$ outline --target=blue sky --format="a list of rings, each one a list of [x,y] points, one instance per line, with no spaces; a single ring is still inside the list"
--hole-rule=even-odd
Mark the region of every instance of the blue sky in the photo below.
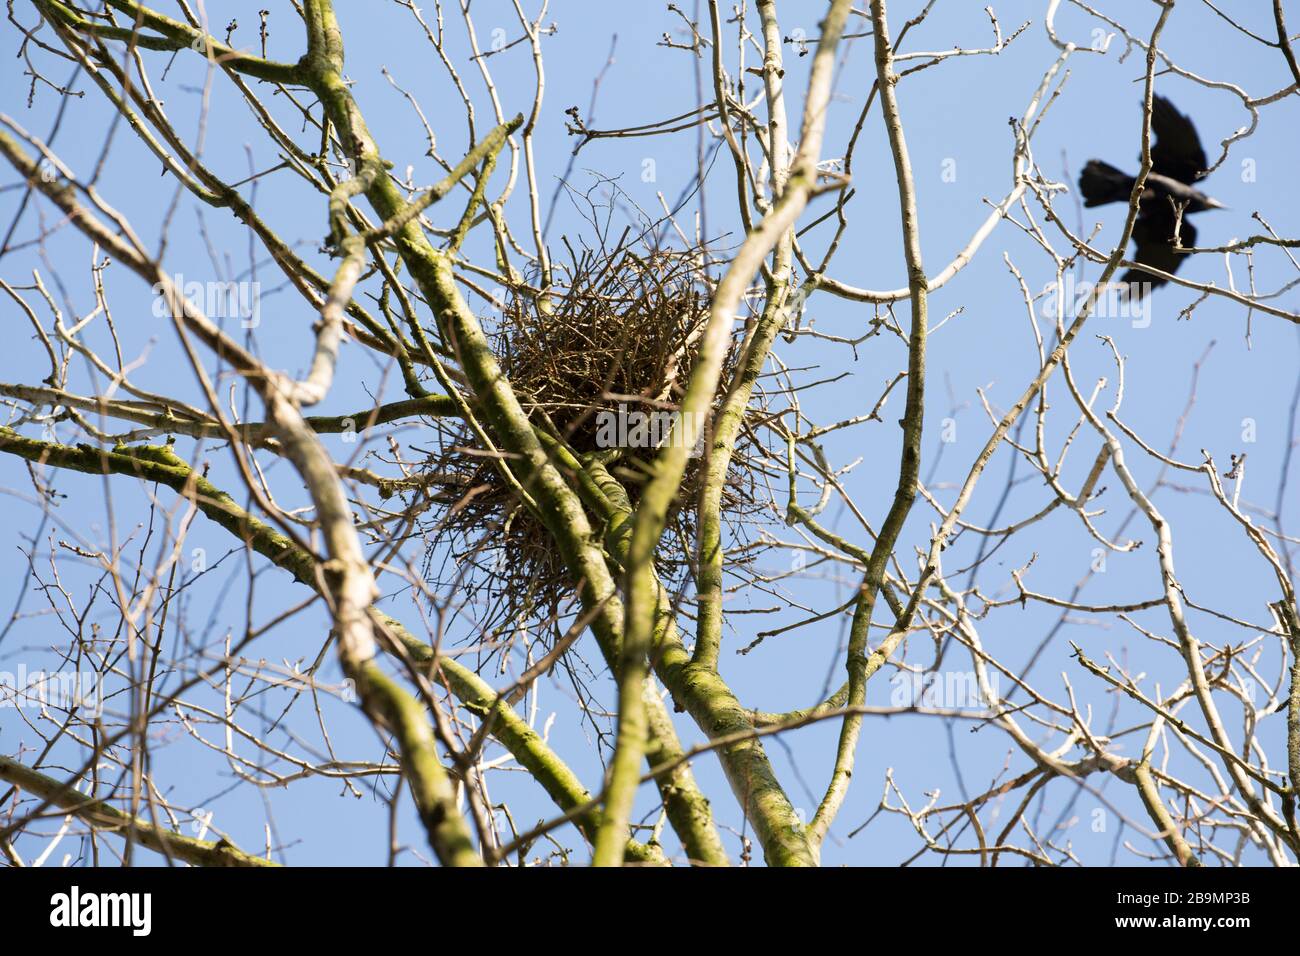
[[[1203,360],[1178,456],[1196,464],[1204,447],[1226,471],[1230,454],[1249,453],[1244,501],[1274,508],[1300,351],[1296,325],[1264,314],[1248,318],[1242,307],[1214,298],[1180,321],[1196,292],[1169,287],[1155,293],[1150,327],[1099,318],[1089,331],[1112,336],[1128,362],[1123,420],[1163,451],[1187,402],[1194,363]],[[1011,115],[1019,116],[1058,53],[1043,30],[1044,1],[995,4],[1004,34],[1033,21],[1001,55],[955,59],[903,80],[898,94],[916,179],[923,258],[933,272],[945,266],[1011,186]],[[932,322],[962,308],[931,340],[924,474],[946,505],[991,430],[976,389],[1000,412],[1017,398],[1038,365],[1023,302],[1005,254],[1037,293],[1053,278],[1048,261],[1018,228],[1002,222],[971,265],[929,299]],[[657,42],[682,24],[661,5],[558,0],[547,17],[558,28],[543,40],[547,90],[536,134],[537,171],[545,204],[571,159],[564,109],[577,105],[593,128],[631,127],[687,112],[700,102],[691,56]],[[366,789],[351,797],[337,781],[302,781],[285,790],[238,786],[223,758],[194,744],[173,723],[153,742],[153,769],[176,805],[211,810],[214,824],[247,849],[261,849],[268,818],[282,859],[300,864],[384,862],[387,809]],[[885,814],[852,839],[849,835],[877,809],[886,770],[916,807],[937,787],[945,800],[989,786],[1008,762],[1014,774],[1026,763],[999,730],[914,716],[867,720],[850,798],[824,850],[825,863],[896,864],[919,848],[905,818]],[[420,122],[380,69],[420,100],[444,158],[458,159],[467,143],[461,107],[408,12],[392,4],[339,0],[353,90],[386,157],[421,183],[437,179]],[[1034,158],[1046,178],[1070,184],[1089,157],[1136,169],[1144,57],[1116,39],[1106,54],[1075,54],[1066,83],[1034,139]],[[1260,232],[1257,210],[1283,235],[1295,235],[1300,195],[1293,187],[1300,99],[1265,107],[1261,123],[1204,185],[1230,208],[1197,217],[1203,246]],[[811,705],[840,682],[847,617],[773,639],[745,657],[730,652],[798,615],[735,614],[723,650],[723,673],[748,705],[771,711]],[[1205,495],[1166,488],[1155,499],[1175,525],[1178,570],[1190,596],[1247,621],[1266,623],[1272,584],[1256,552]],[[21,545],[43,528],[36,552],[48,556],[51,536],[106,541],[108,495],[122,531],[147,518],[145,490],[130,481],[57,476],[59,525],[43,524],[23,463],[0,455],[10,547],[0,552],[6,606],[32,587]],[[892,164],[875,105],[856,158],[851,224],[829,274],[852,285],[888,290],[906,284]],[[608,176],[645,211],[683,194],[700,167],[693,129],[663,137],[594,140],[575,157],[572,181],[583,188]],[[809,418],[827,422],[866,411],[906,359],[902,343],[885,334],[853,351],[808,337],[777,348],[782,360],[818,379],[847,375],[802,397]],[[1161,41],[1183,69],[1266,96],[1290,82],[1283,59],[1229,29],[1205,4],[1182,0]],[[1177,656],[1114,620],[1079,614],[1057,632],[1033,671],[1034,683],[1063,698],[1061,672],[1098,716],[1118,703],[1069,659],[1069,641],[1132,663],[1168,690],[1182,674]],[[1039,556],[1025,580],[1035,591],[1063,594],[1089,571],[1096,542],[1062,514],[1009,543],[980,570],[982,592],[1005,598],[1012,570]],[[248,237],[232,218],[180,194],[170,229],[166,265],[190,279],[249,278]],[[1057,781],[1030,819],[1074,850],[1085,863],[1142,862],[1116,844],[1153,848],[1095,795]],[[150,291],[120,268],[107,273],[110,299],[131,355],[147,355],[138,383],[198,400],[168,324],[152,319]],[[152,243],[175,197],[176,184],[119,123],[97,188]],[[883,518],[895,481],[901,390],[876,423],[827,441],[835,467],[863,458],[846,483],[871,522]],[[230,182],[279,161],[226,80],[212,83],[203,158]],[[244,193],[312,263],[329,267],[318,247],[327,230],[324,201],[281,172]],[[183,599],[192,642],[208,644],[245,625],[244,560],[232,554]],[[29,246],[0,258],[0,276],[17,285],[58,268],[70,313],[90,309],[89,247],[65,228],[41,250]],[[255,341],[268,364],[300,370],[309,356],[311,316],[261,260],[263,322]],[[768,750],[795,803],[811,815],[828,773],[837,729],[826,723],[769,742]],[[88,174],[103,150],[111,125],[100,93],[80,74],[53,147],[78,175]],[[1154,598],[1160,585],[1149,528],[1139,518],[1125,533],[1149,540],[1133,553],[1111,554],[1083,594],[1094,603]],[[1195,119],[1208,155],[1250,119],[1236,95],[1164,75],[1156,87]],[[839,156],[874,75],[869,38],[844,46],[823,155]],[[592,788],[600,779],[590,729],[576,722],[564,684],[543,682],[537,706],[557,749]],[[1014,667],[1029,658],[1061,613],[1034,605],[990,617],[981,633],[991,653]],[[323,414],[401,397],[400,378],[351,345]],[[978,3],[941,0],[906,50],[989,45],[989,21]],[[0,644],[0,670],[37,666],[66,636],[49,613],[21,618]],[[739,240],[730,165],[723,156],[682,222],[702,207],[710,237],[732,246]],[[206,72],[196,56],[180,56],[159,89],[179,129],[195,135]],[[315,658],[325,634],[317,607],[251,651],[271,663]],[[504,114],[530,109],[534,78],[525,43],[490,59]],[[11,57],[0,108],[37,135],[48,135],[59,100],[39,85],[32,106]],[[806,314],[819,331],[853,339],[868,329],[873,307],[815,295]],[[23,318],[5,301],[11,331],[0,381],[31,381],[44,359]],[[492,795],[522,809],[521,827],[551,814],[551,804],[520,772],[494,775]],[[340,753],[373,754],[375,736],[358,713],[327,703],[332,741]],[[263,569],[256,581],[253,618],[261,622],[305,594],[282,573]],[[1013,459],[1004,449],[993,461],[966,517],[991,523]],[[1080,389],[1114,372],[1109,350],[1088,333],[1071,354]],[[743,827],[715,760],[703,758],[695,768],[722,824]],[[1073,194],[1056,204],[1070,228],[1101,222],[1100,248],[1120,232],[1121,206],[1076,212]],[[1018,484],[997,523],[1036,512],[1051,496],[1019,463]],[[843,573],[800,584],[799,599],[820,610],[846,601],[852,584]],[[509,3],[475,4],[480,42],[519,35]],[[270,56],[295,60],[304,40],[287,7],[271,18]],[[1049,447],[1057,449],[1076,419],[1058,376],[1050,388]],[[455,19],[447,14],[453,56],[474,94],[484,131],[490,114]],[[1289,283],[1296,271],[1279,251],[1263,250],[1254,263],[1260,289]],[[10,754],[38,742],[13,711],[0,711],[0,750]],[[1114,534],[1131,507],[1111,473],[1098,526]],[[814,32],[821,3],[797,2],[780,9],[784,33]],[[935,513],[920,501],[904,533],[900,555],[926,546]],[[1154,4],[1101,3],[1146,37],[1156,17]],[[1088,46],[1096,22],[1069,6],[1056,22],[1062,36]],[[1206,642],[1243,641],[1250,633],[1205,614],[1193,622]],[[213,564],[233,542],[199,519],[191,536]],[[790,111],[798,110],[809,58],[786,49]],[[555,208],[550,237],[581,236],[586,225],[563,198]],[[1179,273],[1194,280],[1223,282],[1222,257],[1198,256]],[[1140,806],[1121,783],[1096,780],[1110,806],[1141,819]],[[236,44],[253,45],[258,3],[222,4],[241,20]],[[1076,488],[1097,450],[1086,430],[1064,478]],[[301,505],[299,488],[283,466],[267,468],[281,504]],[[17,236],[54,222],[47,204],[25,211]],[[951,569],[967,564],[978,543],[967,535],[945,557]],[[93,575],[68,563],[69,590],[84,602]],[[200,453],[234,490],[228,455],[209,448]],[[1269,35],[1265,4],[1241,13],[1245,26]],[[0,222],[11,222],[21,190],[0,192]],[[1132,450],[1134,473],[1149,484],[1158,465]],[[21,37],[10,23],[0,24],[0,49],[16,52]],[[869,703],[888,704],[891,686],[883,676],[871,686]],[[852,534],[850,516],[832,506],[824,523]],[[245,714],[250,725],[273,721],[283,704],[269,697],[265,715]],[[310,738],[315,716],[303,709],[289,725]],[[403,840],[423,843],[410,811],[402,815]],[[1169,629],[1159,609],[1135,616],[1145,627]],[[921,5],[891,3],[895,29]],[[933,652],[916,637],[907,659],[923,664]],[[1281,716],[1260,737],[1280,752]],[[1141,719],[1127,704],[1117,706],[1116,727]],[[392,613],[415,623],[408,599],[395,598]],[[52,81],[67,80],[67,64],[43,62]],[[591,117],[592,82],[612,50]],[[526,207],[516,200],[511,221],[525,235]],[[94,616],[112,625],[107,601],[100,596]],[[1294,481],[1281,498],[1295,521]],[[687,744],[703,738],[679,716]],[[803,240],[820,256],[822,230]],[[807,222],[829,206],[825,197],[808,210]],[[25,608],[42,608],[40,594],[27,593]],[[1296,292],[1275,303],[1295,311]],[[164,57],[148,58],[156,78]],[[1262,670],[1277,673],[1275,652]],[[330,444],[340,457],[356,447]]]

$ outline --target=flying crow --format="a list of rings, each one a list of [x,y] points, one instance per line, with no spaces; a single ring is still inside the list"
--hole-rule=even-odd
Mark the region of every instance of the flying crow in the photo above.
[[[1207,175],[1205,154],[1193,124],[1166,97],[1153,96],[1152,127],[1155,141],[1151,149],[1152,169],[1146,178],[1132,235],[1137,244],[1133,260],[1171,274],[1177,271],[1186,255],[1175,250],[1174,235],[1177,216],[1176,203],[1184,216],[1179,231],[1182,247],[1195,246],[1197,231],[1186,219],[1187,214],[1226,207],[1191,186]],[[1135,178],[1104,162],[1092,159],[1084,167],[1078,180],[1086,206],[1091,207],[1117,201],[1129,202]],[[1122,282],[1139,298],[1143,293],[1142,282],[1154,287],[1165,283],[1166,279],[1138,268],[1132,268],[1123,275]]]

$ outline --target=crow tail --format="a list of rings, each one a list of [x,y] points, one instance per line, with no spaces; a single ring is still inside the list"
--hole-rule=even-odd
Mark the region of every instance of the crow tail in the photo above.
[[[1084,167],[1080,175],[1079,184],[1087,208],[1117,201],[1128,201],[1135,179],[1116,168],[1098,160],[1090,160]]]

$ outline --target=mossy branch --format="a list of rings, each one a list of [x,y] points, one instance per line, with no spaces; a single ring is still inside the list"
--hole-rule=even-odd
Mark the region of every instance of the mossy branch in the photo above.
[[[204,841],[172,831],[140,818],[131,816],[107,804],[101,799],[91,797],[4,755],[0,755],[0,779],[57,806],[102,832],[107,831],[126,836],[143,846],[169,858],[204,867],[273,867],[279,865],[270,860],[247,853],[223,838],[213,841]]]
[[[86,36],[122,41],[139,48],[164,51],[176,51],[189,48],[211,56],[214,61],[221,65],[256,78],[287,85],[302,85],[298,65],[273,61],[239,51],[215,39],[200,29],[166,16],[131,0],[108,0],[110,5],[128,15],[138,27],[119,27],[98,23],[88,19],[73,7],[58,0],[34,0],[37,7],[50,18]],[[162,35],[142,33],[138,28],[146,27]]]

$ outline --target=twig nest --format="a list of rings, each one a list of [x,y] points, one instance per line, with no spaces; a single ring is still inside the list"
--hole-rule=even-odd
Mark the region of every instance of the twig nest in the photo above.
[[[693,370],[712,292],[703,250],[634,252],[622,246],[612,252],[589,250],[573,256],[562,272],[565,281],[541,294],[532,288],[511,291],[490,336],[503,371],[534,424],[561,442],[581,460],[596,459],[617,479],[633,503],[660,447],[674,435],[679,402]],[[438,445],[426,468],[448,478],[436,495],[450,507],[431,512],[428,577],[461,576],[461,584],[487,602],[492,623],[506,626],[524,616],[554,614],[575,588],[549,534],[502,473],[499,461],[463,422],[441,421]],[[681,581],[694,562],[694,509],[708,437],[691,449],[687,472],[659,549],[658,565],[666,582]],[[723,501],[728,514],[757,513],[751,470],[745,463],[754,443],[747,433],[738,444]],[[732,345],[722,380],[727,381],[738,350]],[[454,559],[439,571],[431,566],[434,556]],[[599,516],[588,512],[594,526],[601,530]]]

